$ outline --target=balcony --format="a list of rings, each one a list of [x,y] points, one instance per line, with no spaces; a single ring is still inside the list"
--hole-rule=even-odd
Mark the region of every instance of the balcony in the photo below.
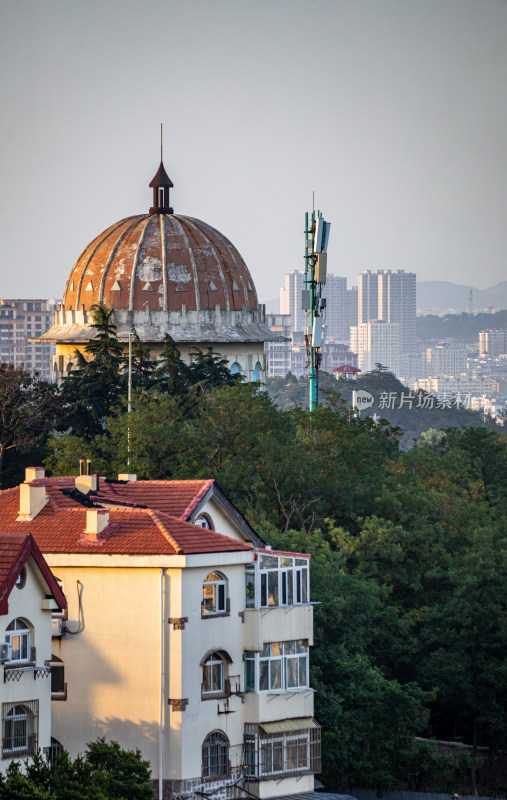
[[[292,718],[313,717],[314,709],[314,690],[310,688],[302,689],[288,690],[281,692],[247,692],[244,697],[245,713],[245,720],[255,724]]]
[[[243,643],[244,649],[257,651],[261,650],[265,642],[280,641],[303,639],[307,640],[309,646],[313,646],[313,607],[311,603],[287,606],[274,606],[258,609],[244,609],[244,622]]]

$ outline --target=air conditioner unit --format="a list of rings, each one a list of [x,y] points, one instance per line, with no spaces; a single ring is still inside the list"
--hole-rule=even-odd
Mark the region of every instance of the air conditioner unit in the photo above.
[[[10,660],[11,654],[11,644],[6,642],[2,642],[4,643],[0,643],[0,663],[5,661]]]
[[[53,617],[52,620],[52,637],[61,637],[63,634],[63,630],[62,619]]]

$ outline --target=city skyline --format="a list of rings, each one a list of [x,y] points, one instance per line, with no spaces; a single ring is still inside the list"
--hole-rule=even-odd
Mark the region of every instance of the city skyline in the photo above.
[[[506,66],[507,3],[491,0],[478,4],[472,0],[392,0],[349,3],[344,0],[290,0],[245,2],[194,0],[184,3],[133,0],[77,3],[5,0],[0,11],[2,26],[1,72],[4,125],[2,129],[2,296],[25,296],[27,282],[35,296],[61,296],[69,270],[88,241],[115,221],[147,210],[152,197],[147,185],[158,165],[160,121],[164,123],[164,163],[174,183],[171,199],[176,212],[202,219],[225,233],[244,257],[263,301],[276,296],[283,274],[302,267],[304,213],[315,203],[332,223],[328,270],[352,280],[366,268],[414,271],[420,280],[442,279],[484,288],[505,279],[505,238],[507,109],[503,100]]]

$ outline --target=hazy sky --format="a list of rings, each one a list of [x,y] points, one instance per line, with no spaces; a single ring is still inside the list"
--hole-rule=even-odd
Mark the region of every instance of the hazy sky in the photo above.
[[[451,280],[484,288],[507,278],[507,0],[141,0],[2,0],[0,8],[1,158],[1,296],[61,296],[68,273],[84,246],[99,232],[124,216],[146,212],[151,204],[150,182],[159,164],[159,123],[164,122],[164,163],[175,185],[170,196],[175,212],[204,219],[229,237],[245,258],[263,301],[277,296],[283,273],[302,266],[304,215],[314,201],[332,223],[328,269],[355,282],[358,271],[383,267],[416,271],[420,280]]]

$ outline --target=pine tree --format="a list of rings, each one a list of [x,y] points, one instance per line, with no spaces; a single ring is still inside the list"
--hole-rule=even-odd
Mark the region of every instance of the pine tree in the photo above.
[[[149,347],[142,341],[134,327],[133,331],[132,354],[132,388],[144,391],[148,390],[156,384],[156,374],[157,364],[151,357]],[[128,356],[124,361],[128,371]]]
[[[161,392],[176,395],[183,395],[187,394],[190,384],[190,373],[189,368],[182,359],[174,341],[170,335],[166,334],[164,338],[164,348],[161,354],[158,367],[156,371],[156,377]]]
[[[66,408],[59,427],[62,431],[71,428],[74,434],[89,439],[104,432],[106,418],[118,402],[121,396],[126,393],[126,376],[123,371],[123,349],[116,336],[116,327],[113,320],[113,310],[100,303],[92,307],[92,312],[94,335],[84,349],[88,359],[76,349],[77,368],[63,381],[62,392]]]
[[[193,386],[199,386],[205,390],[218,387],[235,385],[243,380],[239,373],[233,374],[230,372],[227,360],[221,357],[218,353],[214,352],[212,346],[208,346],[204,352],[199,348],[195,347],[191,352],[192,362],[189,368],[190,380]]]

